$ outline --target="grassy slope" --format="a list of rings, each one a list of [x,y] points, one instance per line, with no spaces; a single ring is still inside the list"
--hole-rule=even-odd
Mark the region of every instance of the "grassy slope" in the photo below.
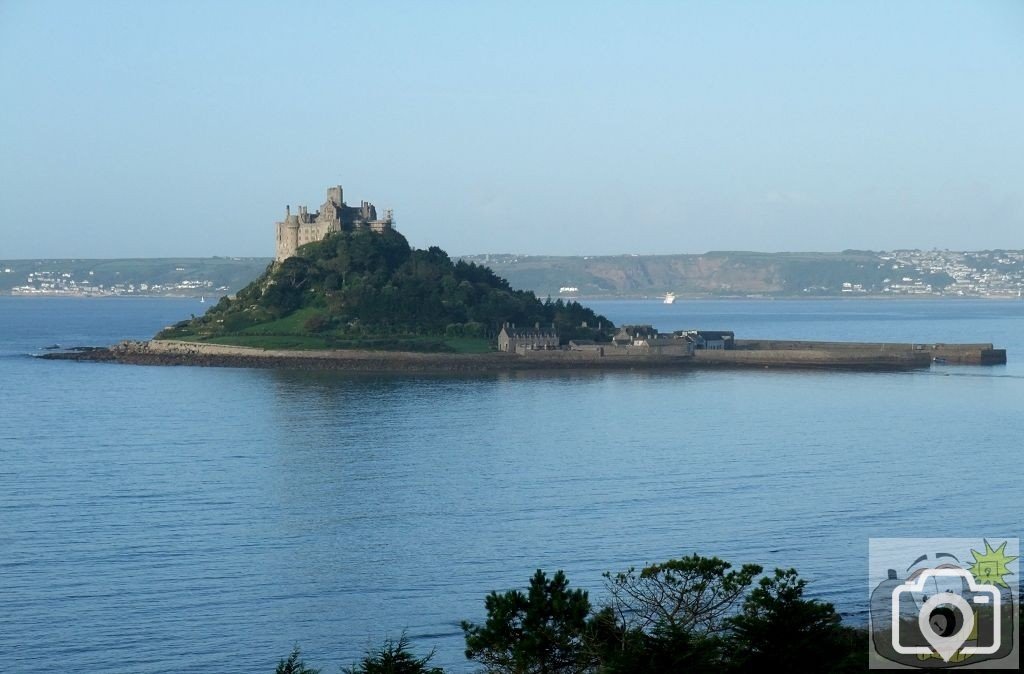
[[[312,334],[305,330],[305,322],[322,311],[312,307],[305,307],[277,320],[253,326],[237,334],[213,337],[204,336],[193,333],[183,334],[175,337],[182,340],[268,349],[294,349],[305,350],[328,349],[347,349],[403,350],[425,352],[485,353],[495,350],[491,340],[468,338],[454,338],[413,336],[375,339],[346,339],[329,331],[321,334]]]
[[[469,353],[487,353],[494,350],[491,340],[467,338],[440,338],[416,337],[385,339],[372,339],[354,340],[332,339],[330,335],[325,336],[296,334],[290,335],[235,334],[226,336],[195,340],[210,343],[269,349],[290,349],[307,350],[330,349],[361,349],[393,351]]]

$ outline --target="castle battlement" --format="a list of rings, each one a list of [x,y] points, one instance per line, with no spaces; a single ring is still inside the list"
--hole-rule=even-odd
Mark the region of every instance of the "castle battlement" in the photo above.
[[[327,188],[326,200],[315,213],[309,213],[307,207],[299,206],[297,212],[292,213],[290,206],[286,206],[285,218],[275,224],[276,234],[276,244],[275,261],[279,262],[296,255],[299,246],[321,240],[331,233],[342,231],[353,231],[364,229],[380,233],[393,229],[393,217],[391,209],[384,210],[384,218],[378,218],[375,206],[370,202],[362,201],[358,207],[347,205],[343,199],[343,188],[339,185]]]

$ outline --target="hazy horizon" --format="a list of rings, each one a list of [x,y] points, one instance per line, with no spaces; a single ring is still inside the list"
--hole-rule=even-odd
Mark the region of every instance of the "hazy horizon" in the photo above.
[[[784,3],[487,5],[401,3],[252,5],[247,3],[22,2],[0,3],[0,86],[9,93],[0,115],[0,259],[273,256],[273,225],[287,205],[318,207],[329,184],[343,184],[349,204],[365,200],[395,210],[396,226],[416,247],[438,245],[455,255],[514,253],[538,255],[694,254],[718,250],[831,252],[846,249],[1024,249],[1024,4],[1018,2]]]

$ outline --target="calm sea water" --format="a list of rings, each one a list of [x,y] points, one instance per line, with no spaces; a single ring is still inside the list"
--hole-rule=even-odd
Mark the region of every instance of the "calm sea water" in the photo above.
[[[647,322],[662,328],[734,329],[740,337],[933,341],[991,341],[1009,349],[1009,366],[947,367],[909,374],[722,372],[437,378],[257,370],[143,367],[40,361],[26,356],[49,345],[104,344],[128,337],[142,338],[205,307],[194,300],[5,298],[0,301],[0,657],[7,671],[130,672],[269,672],[297,641],[311,663],[329,670],[352,662],[366,647],[405,630],[421,652],[437,647],[436,664],[466,671],[459,620],[481,620],[487,591],[523,586],[535,568],[565,569],[572,582],[601,597],[600,573],[696,552],[771,566],[795,566],[810,581],[812,594],[832,601],[853,621],[864,620],[869,536],[1019,536],[1023,502],[1020,451],[1024,427],[1024,301],[797,301],[601,302],[593,305],[616,322]]]

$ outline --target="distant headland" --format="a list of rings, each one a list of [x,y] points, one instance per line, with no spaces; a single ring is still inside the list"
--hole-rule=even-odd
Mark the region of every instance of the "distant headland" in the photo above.
[[[462,372],[513,370],[726,367],[897,369],[928,367],[932,362],[988,364],[1005,363],[1005,352],[988,344],[918,344],[838,343],[737,339],[732,331],[689,329],[665,334],[648,325],[619,326],[572,299],[541,300],[533,292],[517,290],[486,266],[450,258],[441,248],[414,249],[394,227],[391,211],[378,220],[375,207],[364,200],[358,208],[346,206],[341,186],[328,188],[326,201],[315,214],[302,207],[275,225],[276,260],[256,279],[233,296],[224,296],[203,315],[166,327],[150,342],[124,342],[112,348],[53,353],[44,357],[133,363],[332,368],[336,369]]]

